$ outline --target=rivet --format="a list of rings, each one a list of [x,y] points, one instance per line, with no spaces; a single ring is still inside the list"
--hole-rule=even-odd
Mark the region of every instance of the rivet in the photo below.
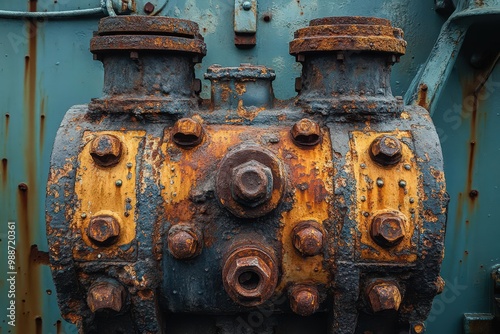
[[[129,217],[130,215],[130,214],[127,210],[124,214],[125,217]]]
[[[130,162],[129,162],[126,164],[127,168],[132,168],[133,164]]]
[[[244,3],[243,1],[242,7],[245,11],[249,11],[252,7],[252,5],[251,1],[245,1]]]
[[[411,208],[410,211],[410,213],[413,213],[411,214],[415,213],[415,209],[413,208]]]
[[[365,212],[363,213],[364,217],[368,217],[369,215],[369,213],[367,212]]]
[[[122,185],[122,180],[117,180],[116,179],[115,184],[117,187],[121,187]]]
[[[376,182],[377,186],[379,187],[383,187],[384,185],[384,181],[380,178],[378,178]]]
[[[363,163],[359,166],[363,169],[365,169],[367,167],[365,163]]]
[[[415,201],[416,200],[412,197],[410,197],[409,200],[410,203],[414,203]]]
[[[367,201],[366,200],[366,197],[365,196],[361,196],[360,200],[363,202]]]
[[[86,213],[82,213],[81,216],[81,218],[85,219],[87,216],[87,214]]]
[[[409,164],[405,164],[404,167],[406,170],[410,170],[411,168],[411,166]]]
[[[402,188],[405,188],[407,184],[406,183],[404,180],[400,180],[399,182],[399,186]]]

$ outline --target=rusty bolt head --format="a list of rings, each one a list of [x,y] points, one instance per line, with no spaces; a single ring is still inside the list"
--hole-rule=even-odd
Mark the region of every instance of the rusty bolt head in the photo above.
[[[150,14],[154,11],[155,7],[151,2],[147,2],[144,6],[144,11],[146,14]]]
[[[99,166],[104,167],[108,167],[116,165],[119,162],[122,155],[122,143],[116,136],[104,134],[97,137],[91,142],[90,150],[90,154],[94,162]]]
[[[398,245],[402,241],[405,236],[405,231],[403,218],[395,213],[389,213],[377,214],[373,219],[371,226],[371,236],[375,242],[381,246],[386,247],[392,247]]]
[[[90,288],[87,295],[87,304],[92,312],[102,311],[107,310],[111,310],[116,312],[120,312],[123,308],[125,304],[126,300],[126,291],[124,287],[116,281],[106,280],[101,280],[93,283]]]
[[[111,216],[103,215],[101,216],[97,216],[92,218],[88,226],[87,233],[88,237],[95,243],[99,245],[109,245],[117,241],[118,237],[120,233],[120,226],[117,220]]]
[[[202,247],[202,240],[201,233],[195,227],[185,224],[177,224],[170,228],[167,239],[168,239],[168,248],[171,254],[177,259],[190,259],[200,254]]]
[[[306,118],[304,118],[295,123],[292,128],[290,132],[293,140],[297,145],[302,146],[314,146],[318,144],[321,140],[321,133],[319,125],[316,122]]]
[[[395,284],[388,282],[374,284],[369,287],[367,292],[368,296],[368,300],[373,311],[374,312],[378,312],[386,310],[393,310],[397,311],[401,303],[402,298],[399,289]]]
[[[313,256],[317,255],[321,253],[323,249],[323,240],[324,236],[322,230],[320,226],[317,222],[311,221],[300,222],[293,230],[292,233],[292,239],[294,247],[304,256]]]
[[[396,164],[400,162],[402,158],[402,145],[400,141],[396,138],[392,136],[380,136],[373,141],[370,147],[369,151],[370,155],[373,160],[381,165],[386,166],[392,165]]]
[[[201,124],[197,121],[190,118],[182,118],[177,121],[174,125],[172,131],[172,139],[177,145],[185,147],[190,147],[198,145],[202,141],[204,132]]]
[[[231,254],[224,264],[223,275],[224,286],[230,297],[237,303],[247,306],[255,306],[261,304],[271,297],[277,285],[278,275],[277,269],[271,257],[263,251],[244,247],[239,250]]]
[[[290,306],[293,312],[302,316],[308,316],[314,314],[318,310],[319,306],[319,294],[317,288],[313,286],[296,286],[291,288],[290,293]]]
[[[235,167],[232,172],[231,188],[233,199],[242,204],[251,207],[255,207],[265,202],[271,198],[273,185],[273,178],[271,169],[256,160],[252,160]]]

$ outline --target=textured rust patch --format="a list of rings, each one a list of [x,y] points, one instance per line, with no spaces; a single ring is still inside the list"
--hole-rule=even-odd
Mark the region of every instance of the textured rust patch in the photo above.
[[[412,149],[405,142],[412,141],[411,133],[406,131],[394,133],[359,132],[355,131],[351,143],[351,152],[347,158],[352,161],[353,168],[357,183],[357,215],[358,227],[361,238],[357,243],[359,255],[362,259],[373,261],[394,262],[413,262],[417,260],[416,250],[417,246],[412,240],[413,235],[419,230],[420,223],[418,215],[412,214],[422,206],[420,202],[421,186],[419,179],[419,172]],[[373,238],[372,223],[376,215],[395,214],[401,217],[403,229],[400,233],[405,236],[398,245],[389,247],[377,244]],[[373,142],[383,135],[390,136],[398,139],[401,143],[401,157],[399,162],[391,166],[381,166],[373,160],[369,151]],[[435,216],[430,217],[434,220]]]
[[[417,104],[418,105],[426,109],[430,108],[429,107],[429,103],[427,95],[428,90],[428,86],[426,84],[422,83],[419,87],[418,93]]]
[[[8,159],[4,158],[1,161],[1,168],[2,182],[2,186],[5,187],[7,183],[8,167]]]
[[[49,256],[48,252],[42,251],[39,250],[37,245],[35,244],[36,245],[31,245],[29,259],[30,257],[30,263],[32,263],[42,265],[49,265]]]

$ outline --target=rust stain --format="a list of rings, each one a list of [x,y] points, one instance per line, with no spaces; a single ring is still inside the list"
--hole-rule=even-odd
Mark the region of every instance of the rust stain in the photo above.
[[[30,257],[30,263],[41,265],[49,265],[49,256],[48,252],[41,251],[39,250],[37,245],[35,244],[31,246],[29,259]]]
[[[39,141],[39,147],[41,152],[43,150],[45,134],[45,125],[46,117],[45,113],[46,107],[46,100],[44,96],[40,104],[40,122]]]
[[[418,105],[428,110],[429,106],[429,103],[427,95],[428,90],[428,86],[426,84],[422,83],[419,87],[418,93],[417,104]]]
[[[19,291],[17,295],[16,302],[20,309],[19,316],[16,329],[18,333],[41,333],[42,318],[34,316],[41,314],[40,303],[41,299],[39,295],[40,287],[39,266],[33,266],[30,261],[31,241],[35,232],[34,228],[38,213],[37,184],[37,176],[38,166],[36,138],[37,129],[36,112],[37,46],[38,24],[36,20],[27,20],[26,24],[28,44],[28,50],[25,58],[24,87],[24,114],[26,146],[24,151],[27,170],[27,183],[30,187],[20,187],[18,193],[18,200],[17,204],[19,245],[17,250],[18,276],[17,286]],[[29,11],[37,11],[37,2],[32,0],[29,4]]]
[[[5,187],[7,183],[8,167],[8,160],[7,158],[3,158],[1,162],[1,168],[2,182],[2,186]]]

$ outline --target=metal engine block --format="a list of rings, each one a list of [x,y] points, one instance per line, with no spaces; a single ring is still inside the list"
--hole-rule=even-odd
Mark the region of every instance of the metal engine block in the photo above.
[[[51,267],[63,316],[85,333],[421,333],[433,300],[445,285],[439,275],[443,252],[447,199],[439,139],[427,111],[419,106],[404,106],[401,98],[391,95],[390,68],[406,50],[402,31],[383,18],[337,17],[313,20],[308,27],[297,30],[289,51],[302,65],[302,77],[296,80],[297,98],[283,102],[274,98],[272,84],[276,72],[266,66],[242,64],[238,67],[211,66],[204,77],[211,81],[211,100],[200,99],[200,81],[195,79],[194,67],[207,52],[195,22],[165,17],[105,17],[91,43],[91,53],[104,64],[104,97],[71,108],[65,116],[54,145],[47,191],[47,228]]]

